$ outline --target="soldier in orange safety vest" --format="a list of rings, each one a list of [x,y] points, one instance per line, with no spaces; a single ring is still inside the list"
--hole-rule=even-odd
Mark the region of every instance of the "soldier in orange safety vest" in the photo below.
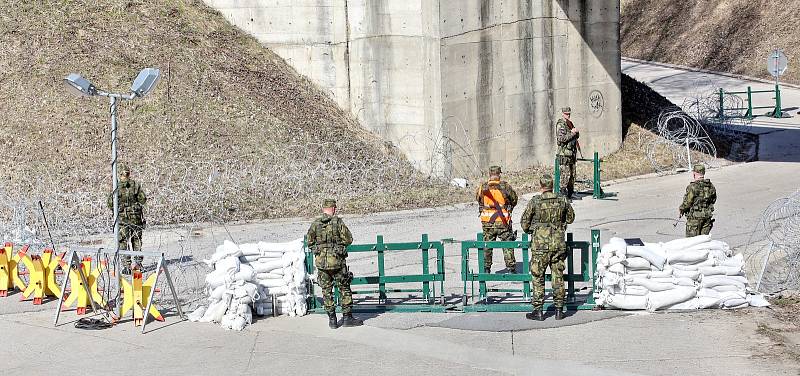
[[[517,194],[508,182],[500,180],[501,166],[491,166],[489,170],[489,181],[481,184],[476,195],[479,206],[480,217],[482,224],[484,241],[513,241],[517,238],[512,228],[512,222],[511,217],[513,209],[517,204],[518,198]],[[516,268],[516,262],[513,248],[508,248],[503,250],[507,272],[514,272]],[[484,249],[484,273],[490,273],[492,262],[492,249]]]

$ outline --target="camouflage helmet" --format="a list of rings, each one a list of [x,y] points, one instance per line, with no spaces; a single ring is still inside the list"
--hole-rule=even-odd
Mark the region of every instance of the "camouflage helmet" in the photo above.
[[[539,181],[540,187],[545,188],[552,189],[553,187],[553,179],[549,174],[545,174],[539,178]]]
[[[121,163],[119,165],[118,163],[117,170],[118,174],[123,175],[129,175],[131,171],[129,166],[125,164]]]
[[[705,166],[702,164],[698,163],[693,166],[693,172],[703,175],[705,174]]]
[[[562,107],[561,112],[563,113],[570,114],[571,112],[571,107]]]
[[[332,208],[336,207],[336,201],[337,200],[333,199],[328,198],[330,199],[325,199],[323,202],[323,208]]]
[[[493,175],[502,173],[502,171],[500,166],[495,165],[489,167],[489,173]]]

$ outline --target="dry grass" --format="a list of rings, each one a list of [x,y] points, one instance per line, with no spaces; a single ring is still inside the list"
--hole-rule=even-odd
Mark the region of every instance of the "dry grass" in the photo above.
[[[800,58],[800,44],[798,40],[796,11],[800,6],[800,0],[777,1],[768,0],[622,0],[621,32],[622,52],[623,56],[695,67],[771,79],[766,69],[766,58],[775,47],[783,48],[790,60]],[[783,80],[800,85],[800,70],[790,68]]]

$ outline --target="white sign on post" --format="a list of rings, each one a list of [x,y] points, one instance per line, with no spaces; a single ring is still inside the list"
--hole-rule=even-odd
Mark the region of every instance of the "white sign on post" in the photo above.
[[[767,60],[767,69],[771,75],[777,79],[779,77],[785,73],[788,67],[788,59],[781,49],[775,49],[770,55]]]

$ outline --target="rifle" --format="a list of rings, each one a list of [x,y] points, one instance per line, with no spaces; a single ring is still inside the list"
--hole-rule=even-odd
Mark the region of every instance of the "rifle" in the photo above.
[[[582,153],[582,149],[580,143],[577,139],[575,140],[577,151],[578,151],[581,159],[584,159],[584,157]],[[569,130],[575,129],[574,128],[574,126],[571,120],[566,120],[566,123]]]

